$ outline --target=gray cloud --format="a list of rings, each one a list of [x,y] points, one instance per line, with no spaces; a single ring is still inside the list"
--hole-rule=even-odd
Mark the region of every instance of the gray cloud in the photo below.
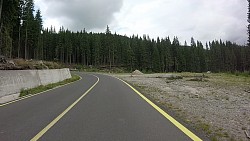
[[[133,34],[137,34],[140,36],[147,34],[154,38],[158,36],[163,38],[167,36],[172,37],[177,36],[183,44],[185,40],[190,43],[190,38],[192,37],[203,42],[210,41],[216,39],[229,40],[244,45],[247,41],[247,0],[35,0],[36,4],[40,7],[44,18],[44,25],[47,26],[53,25],[54,26],[63,26],[72,30],[80,30],[85,28],[89,31],[104,31],[107,24],[110,25],[111,31],[123,35],[125,34],[129,36]]]
[[[122,27],[126,30],[120,30],[120,34],[140,34],[138,35],[148,34],[152,37],[156,38],[158,36],[163,37],[169,36],[173,38],[173,36],[177,36],[183,44],[186,39],[188,43],[192,37],[203,42],[210,41],[215,39],[230,40],[237,43],[242,44],[246,44],[247,35],[246,31],[247,21],[247,0],[153,0],[141,0],[137,1],[131,0],[125,0],[124,3],[125,6],[118,15],[117,18],[118,23],[114,23],[114,26],[116,26],[119,34],[120,27]]]
[[[47,19],[55,19],[62,25],[72,30],[80,30],[84,28],[91,29],[101,29],[103,28],[112,21],[114,17],[114,13],[119,12],[122,6],[123,2],[122,0],[42,0],[44,1],[40,1],[48,8],[42,8],[46,11],[42,11]]]

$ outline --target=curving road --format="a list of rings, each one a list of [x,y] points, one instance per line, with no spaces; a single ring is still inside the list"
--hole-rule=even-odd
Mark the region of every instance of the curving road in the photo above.
[[[30,140],[53,141],[138,141],[179,141],[200,140],[200,138],[193,134],[188,129],[179,128],[154,108],[150,104],[144,100],[134,91],[123,82],[115,78],[109,76],[97,74],[93,75],[84,73],[76,73],[82,77],[82,79],[69,85],[64,86],[36,96],[29,98],[4,106],[0,106],[0,141],[23,141]]]

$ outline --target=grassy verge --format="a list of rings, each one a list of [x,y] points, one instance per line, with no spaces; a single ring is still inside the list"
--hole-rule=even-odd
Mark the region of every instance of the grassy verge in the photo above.
[[[220,86],[244,86],[242,85],[248,86],[250,83],[250,75],[247,74],[249,73],[239,73],[235,74],[227,73],[209,73],[211,74],[205,73],[195,73],[185,72],[181,73],[173,73],[179,75],[187,79],[191,78],[195,78],[195,76],[200,76],[204,75],[207,81],[208,79],[210,83],[211,82]]]
[[[76,75],[72,75],[72,78],[66,79],[66,80],[55,83],[50,84],[43,86],[45,85],[41,85],[37,87],[29,89],[23,90],[21,90],[20,95],[20,97],[26,96],[26,95],[39,93],[50,89],[54,88],[58,86],[64,85],[68,83],[70,83],[76,81],[80,79],[80,77]]]

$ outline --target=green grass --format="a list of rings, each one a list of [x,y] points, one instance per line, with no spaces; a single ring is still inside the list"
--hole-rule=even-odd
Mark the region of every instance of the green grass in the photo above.
[[[229,73],[209,73],[211,74],[206,73],[195,73],[187,72],[183,72],[181,73],[172,73],[175,74],[180,75],[185,78],[183,79],[185,80],[189,80],[189,78],[196,78],[196,76],[202,76],[204,74],[206,79],[205,78],[205,82],[208,81],[217,85],[222,86],[249,86],[250,82],[250,77],[249,72],[240,73],[238,72],[233,73],[235,74]]]
[[[21,90],[20,95],[20,97],[26,96],[26,95],[39,93],[50,89],[54,88],[58,86],[64,85],[78,80],[80,79],[80,77],[76,75],[72,75],[72,77],[63,81],[57,82],[59,83],[54,83],[50,84],[43,86],[45,85],[41,85],[37,87],[29,89],[23,90]]]

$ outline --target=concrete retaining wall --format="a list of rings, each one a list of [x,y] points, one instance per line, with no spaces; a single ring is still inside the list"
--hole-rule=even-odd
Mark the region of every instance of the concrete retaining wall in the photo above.
[[[51,70],[0,70],[0,103],[4,103],[4,102],[12,100],[18,97],[20,93],[21,89],[25,89],[32,88],[36,87],[40,85],[46,85],[51,83],[55,83],[72,77],[71,76],[69,69],[53,69]]]

